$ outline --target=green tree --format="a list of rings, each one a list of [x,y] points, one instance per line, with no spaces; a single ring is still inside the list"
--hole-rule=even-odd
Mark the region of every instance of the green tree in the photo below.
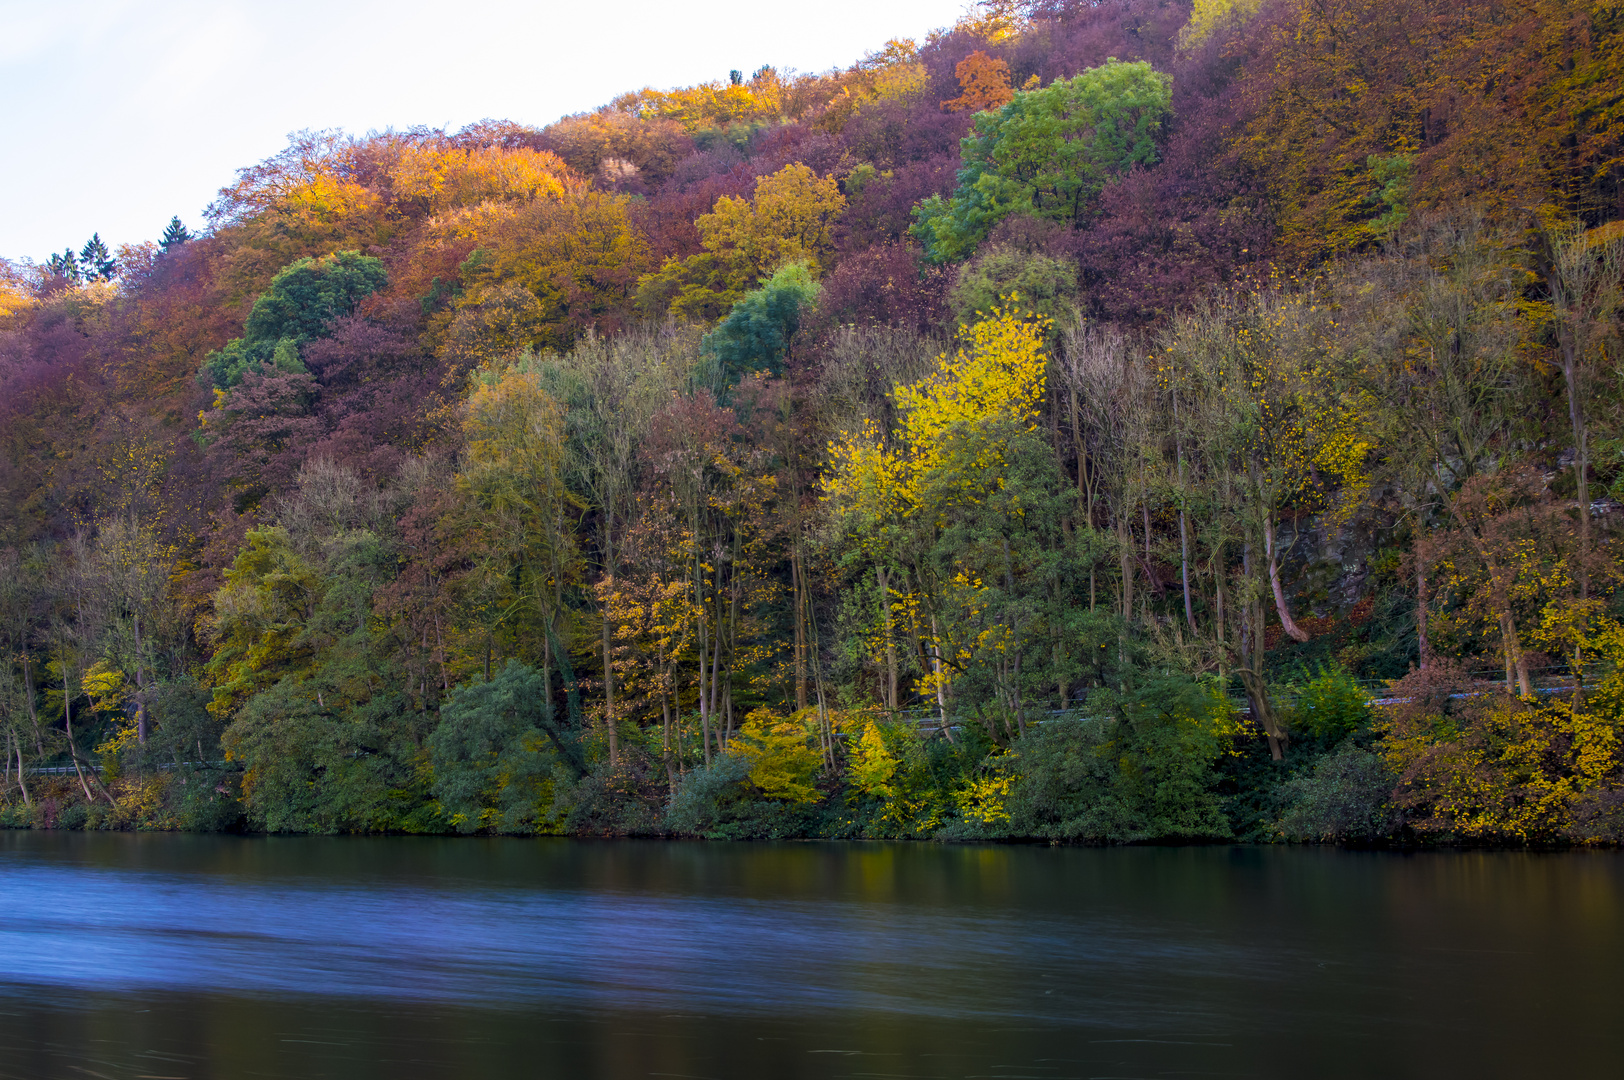
[[[951,293],[954,314],[960,325],[971,325],[989,316],[1012,295],[1018,295],[1024,309],[1062,325],[1071,313],[1077,285],[1076,265],[1045,255],[994,246],[965,266]]]
[[[81,279],[81,272],[78,258],[71,248],[67,248],[63,253],[51,255],[47,261],[47,268],[51,274],[62,278],[69,282],[76,283]]]
[[[1015,212],[1080,225],[1088,213],[1091,202],[1108,181],[1135,166],[1157,161],[1157,139],[1171,106],[1171,75],[1157,72],[1146,62],[1123,63],[1112,58],[1107,63],[1041,89],[1019,92],[998,111],[976,113],[972,133],[961,141],[963,162],[952,197],[932,196],[915,207],[913,233],[934,261],[954,261],[969,256],[997,223]]]
[[[464,834],[490,828],[505,832],[530,832],[545,816],[552,793],[552,769],[555,762],[563,763],[574,777],[585,773],[584,757],[577,735],[557,726],[542,674],[519,661],[510,661],[492,680],[470,683],[455,690],[442,706],[440,722],[425,743],[433,773],[433,792],[450,824]]]
[[[160,247],[166,253],[193,239],[192,235],[177,216],[172,216],[171,222],[167,225],[160,239]]]
[[[819,287],[808,268],[802,263],[792,263],[781,268],[769,279],[734,305],[730,313],[703,341],[703,348],[714,357],[721,385],[730,385],[751,372],[766,371],[775,376],[783,375],[791,342],[800,324],[802,313],[816,303]]]
[[[118,273],[117,263],[105,243],[96,232],[79,252],[79,264],[82,272],[87,279],[109,281]]]
[[[387,272],[379,259],[350,250],[319,258],[303,258],[287,266],[273,278],[269,287],[255,302],[244,325],[244,334],[205,359],[200,376],[222,390],[238,384],[244,373],[268,362],[280,370],[304,372],[298,349],[305,343],[325,335],[337,320],[353,313],[362,299],[387,285]]]

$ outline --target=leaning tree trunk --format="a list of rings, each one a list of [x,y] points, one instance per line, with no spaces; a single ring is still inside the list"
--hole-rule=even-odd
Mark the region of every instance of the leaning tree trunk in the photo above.
[[[1263,527],[1268,574],[1276,611],[1284,632],[1295,641],[1305,644],[1311,637],[1298,627],[1291,614],[1284,594],[1278,566],[1278,553],[1274,540],[1274,524],[1271,515],[1264,518]]]

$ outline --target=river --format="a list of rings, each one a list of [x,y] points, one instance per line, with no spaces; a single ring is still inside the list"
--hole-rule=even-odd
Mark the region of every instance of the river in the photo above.
[[[863,844],[728,844],[495,839],[303,838],[0,832],[0,1077],[223,1080],[242,1078],[744,1078],[1395,1077],[1621,1075],[1624,1063],[1624,856],[1614,853],[1357,853],[1322,849],[1225,847],[1121,849]]]

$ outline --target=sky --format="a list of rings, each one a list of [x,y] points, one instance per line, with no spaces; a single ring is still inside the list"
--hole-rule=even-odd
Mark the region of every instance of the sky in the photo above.
[[[963,0],[823,0],[818,5],[753,2],[474,0],[460,4],[434,0],[105,0],[0,0],[0,80],[9,88],[7,153],[0,178],[0,258],[41,260],[98,233],[110,246],[156,239],[174,214],[196,231],[209,201],[237,172],[282,150],[293,131],[337,128],[353,133],[421,125],[451,129],[488,117],[541,126],[647,85],[664,88],[726,78],[730,68],[751,72],[765,64],[806,72],[846,66],[895,36],[922,39],[930,29],[951,25],[965,8]]]

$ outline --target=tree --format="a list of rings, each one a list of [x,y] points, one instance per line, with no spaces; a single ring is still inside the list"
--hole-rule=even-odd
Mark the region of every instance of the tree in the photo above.
[[[603,690],[611,764],[618,763],[620,710],[617,701],[617,666],[612,652],[614,583],[620,574],[621,544],[634,516],[640,452],[646,439],[651,417],[680,382],[691,362],[692,334],[669,332],[628,333],[608,340],[591,335],[558,361],[541,366],[539,374],[565,409],[564,424],[569,454],[569,482],[593,513],[593,534],[602,577],[598,586],[604,674]],[[669,744],[669,711],[667,707],[667,740]]]
[[[796,162],[758,180],[750,202],[727,195],[718,200],[711,213],[703,216],[696,223],[707,251],[736,253],[758,274],[770,273],[788,261],[802,260],[823,269],[833,249],[833,225],[847,204],[833,178],[819,176],[808,166]]]
[[[1513,596],[1513,569],[1482,529],[1496,517],[1462,494],[1476,477],[1494,474],[1515,463],[1518,375],[1515,279],[1501,243],[1479,218],[1431,221],[1407,249],[1367,263],[1363,282],[1356,278],[1344,288],[1345,310],[1358,330],[1350,333],[1341,376],[1373,400],[1395,405],[1382,411],[1384,470],[1408,490],[1418,542],[1424,538],[1433,510],[1441,510],[1483,570],[1488,586],[1486,597],[1499,631],[1508,684],[1515,680],[1525,694],[1533,690]],[[1425,553],[1418,551],[1418,631],[1426,639]]]
[[[758,180],[751,200],[724,195],[696,223],[705,250],[682,260],[669,259],[658,273],[642,279],[638,303],[650,314],[663,314],[665,309],[690,317],[714,317],[740,300],[752,283],[791,263],[801,263],[818,276],[828,267],[834,250],[834,225],[848,205],[833,177],[819,177],[808,165],[794,163]]]
[[[435,796],[452,827],[465,834],[486,829],[505,832],[532,831],[545,819],[552,790],[551,764],[560,761],[576,777],[586,772],[578,735],[557,725],[541,673],[517,661],[509,661],[491,680],[470,683],[458,688],[442,705],[440,722],[426,742]]]
[[[1535,230],[1534,262],[1545,286],[1564,379],[1574,457],[1573,465],[1579,528],[1578,586],[1581,603],[1589,597],[1588,568],[1592,512],[1588,481],[1591,465],[1589,419],[1597,376],[1606,363],[1609,346],[1617,347],[1621,334],[1618,316],[1624,309],[1624,234],[1616,223],[1591,232],[1573,226],[1553,231]]]
[[[933,196],[917,205],[912,233],[935,261],[956,261],[969,256],[997,223],[1016,212],[1082,226],[1091,210],[1092,201],[1108,180],[1135,166],[1155,163],[1162,123],[1171,107],[1172,79],[1144,62],[1123,63],[1114,59],[1069,79],[1058,79],[1045,88],[1019,92],[996,112],[977,113],[972,132],[961,141],[963,161],[951,199]]]
[[[607,332],[618,329],[628,315],[635,284],[650,262],[645,240],[632,226],[627,197],[588,190],[559,198],[517,202],[491,214],[478,233],[478,245],[459,269],[465,292],[456,309],[476,308],[514,288],[522,288],[534,297],[534,330],[516,345],[534,344],[566,350],[592,328]]]
[[[782,267],[758,289],[746,295],[703,341],[703,346],[715,359],[719,387],[730,386],[748,374],[763,371],[775,376],[784,376],[791,343],[799,328],[804,313],[816,303],[819,288],[805,264],[791,263]]]
[[[1049,631],[1041,598],[1058,598],[1050,585],[1060,566],[1052,557],[1059,528],[1054,499],[1062,490],[1052,459],[1033,436],[1045,385],[1044,324],[1002,308],[961,333],[960,349],[939,358],[935,371],[918,382],[893,388],[899,418],[895,431],[883,432],[871,423],[858,433],[844,432],[831,445],[827,497],[843,538],[843,563],[873,571],[877,614],[857,631],[881,668],[880,701],[892,713],[901,706],[901,671],[910,653],[918,658],[924,692],[936,698],[945,732],[949,697],[980,683],[994,711],[981,719],[1000,742],[1025,728],[1025,698],[1034,680],[1024,662],[1034,637]]]
[[[84,246],[79,253],[79,264],[82,274],[89,280],[109,281],[118,273],[118,265],[97,232]]]
[[[464,586],[477,591],[488,668],[493,657],[506,656],[536,661],[550,692],[552,669],[558,666],[573,702],[576,692],[568,658],[558,643],[566,612],[564,595],[577,579],[579,563],[573,519],[581,501],[565,486],[566,453],[562,409],[546,390],[531,365],[516,365],[482,374],[462,409],[465,450],[456,482],[465,499],[466,526],[474,534],[474,571]]]
[[[177,216],[173,216],[170,222],[166,227],[160,239],[160,247],[163,252],[167,253],[193,239],[192,235]]]
[[[47,261],[47,267],[50,273],[71,283],[77,283],[81,278],[81,268],[78,258],[70,247],[59,255],[54,253]]]
[[[957,98],[942,102],[940,107],[951,112],[979,112],[997,109],[1009,102],[1015,93],[1011,84],[1008,64],[1004,60],[992,58],[979,49],[957,64],[955,74],[962,89],[961,95]]]
[[[305,369],[299,354],[300,346],[326,334],[338,320],[353,313],[362,299],[387,285],[387,272],[379,259],[350,250],[316,259],[306,257],[287,266],[273,278],[269,288],[256,300],[244,325],[244,334],[206,358],[200,374],[219,389],[234,388],[246,373],[267,364],[282,372],[303,373]]]
[[[1196,481],[1212,485],[1207,494],[1215,558],[1225,576],[1233,544],[1239,541],[1241,560],[1236,668],[1275,757],[1281,758],[1288,732],[1269,699],[1265,669],[1264,608],[1268,597],[1285,634],[1299,643],[1310,639],[1293,617],[1282,579],[1282,515],[1317,504],[1332,482],[1357,498],[1368,486],[1363,474],[1370,443],[1366,419],[1370,398],[1357,392],[1339,396],[1332,376],[1335,369],[1328,319],[1312,289],[1293,290],[1275,287],[1217,298],[1176,321],[1161,339],[1163,368],[1173,402],[1183,402],[1177,436],[1180,472],[1186,452],[1196,462]],[[1221,654],[1231,655],[1231,644],[1215,620]]]

